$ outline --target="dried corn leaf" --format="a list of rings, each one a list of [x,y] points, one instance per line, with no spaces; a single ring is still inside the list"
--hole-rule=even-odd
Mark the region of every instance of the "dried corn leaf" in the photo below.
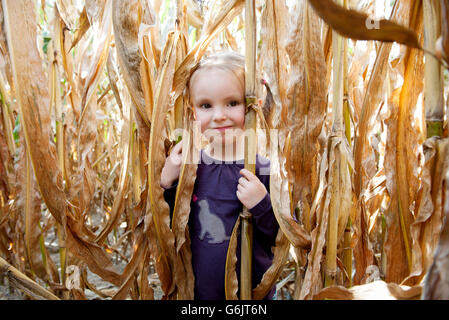
[[[362,194],[367,187],[367,183],[375,173],[376,164],[373,156],[373,152],[370,146],[369,138],[372,133],[374,120],[383,97],[384,82],[386,78],[388,63],[388,59],[392,45],[389,43],[382,43],[378,49],[376,58],[367,87],[364,98],[362,107],[361,114],[354,145],[354,190],[360,201]],[[357,241],[354,252],[356,273],[354,279],[354,283],[360,284],[365,274],[366,268],[373,263],[373,253],[370,245],[368,242],[368,222],[365,209],[363,205],[358,205],[359,211],[354,222],[355,237]],[[396,2],[393,10],[391,19],[400,23],[405,24],[411,9],[412,1],[405,1],[401,2]]]
[[[387,282],[401,282],[411,271],[412,275],[417,272],[412,267],[419,268],[420,263],[415,262],[421,258],[419,252],[412,252],[412,245],[419,239],[412,239],[410,233],[410,226],[414,219],[411,205],[415,201],[419,186],[419,177],[416,170],[419,163],[419,145],[423,142],[424,134],[418,129],[424,127],[414,117],[418,95],[422,91],[423,81],[423,69],[422,52],[408,49],[403,61],[405,67],[404,82],[398,99],[391,99],[394,108],[388,128],[389,130],[385,160],[385,165],[387,176],[387,188],[392,200],[389,212],[386,216],[387,224],[387,232],[385,248],[387,263],[386,278]],[[423,7],[419,6],[410,12],[416,13],[410,17],[410,25],[419,31],[422,26],[422,17],[419,13]],[[400,111],[396,112],[396,102]],[[391,161],[396,161],[393,165]]]
[[[308,210],[313,200],[318,185],[317,172],[317,164],[320,148],[318,137],[322,129],[326,112],[326,99],[325,78],[321,76],[326,72],[326,67],[320,39],[320,32],[318,16],[312,10],[307,2],[299,1],[294,12],[294,22],[286,48],[290,57],[291,67],[291,72],[289,76],[289,85],[287,93],[290,102],[289,111],[289,126],[291,133],[291,146],[290,165],[287,169],[291,176],[292,194],[292,202],[295,206],[301,199],[302,212],[306,212],[305,224],[310,226],[310,218]]]
[[[13,128],[13,125],[11,120],[12,104],[11,98],[6,88],[6,84],[2,74],[0,71],[0,93],[2,98],[1,101],[1,110],[2,120],[1,124],[4,135],[5,140],[8,147],[9,155],[7,152],[2,156],[6,159],[12,157],[15,153],[16,148],[15,147]]]
[[[104,12],[98,24],[97,29],[94,24],[93,32],[98,40],[94,42],[93,55],[94,56],[90,57],[84,53],[84,60],[80,67],[80,74],[82,78],[83,87],[81,95],[82,101],[81,99],[82,110],[80,122],[83,122],[83,116],[93,94],[97,89],[97,85],[103,70],[106,64],[109,51],[109,46],[112,35],[112,0],[107,0],[104,4]],[[86,73],[87,75],[84,79],[83,75]],[[88,43],[85,50],[87,50]]]
[[[262,43],[260,57],[268,57],[262,60],[263,67],[272,97],[274,105],[271,109],[270,115],[266,119],[270,127],[278,129],[286,120],[285,117],[289,103],[287,97],[288,81],[289,77],[286,66],[288,65],[288,54],[285,47],[287,39],[289,35],[287,20],[282,18],[288,15],[288,9],[284,0],[278,1],[268,0],[262,13],[261,22],[261,33]],[[297,41],[299,35],[294,33],[298,29],[294,29],[300,25],[295,23],[291,37],[293,41]],[[298,17],[301,11],[297,10],[295,16],[298,23],[302,20]],[[300,9],[299,5],[296,6]]]
[[[315,300],[329,299],[336,300],[416,300],[420,298],[422,287],[418,286],[411,287],[407,286],[398,285],[394,283],[386,283],[380,280],[368,284],[356,286],[349,289],[341,286],[334,286],[323,289],[312,298]]]
[[[275,18],[280,17],[287,12],[286,6],[284,1],[268,1],[262,15],[262,34],[263,44],[261,54],[273,59],[264,59],[264,68],[265,72],[269,78],[270,87],[274,103],[272,109],[269,121],[271,127],[278,130],[271,130],[269,139],[270,143],[271,174],[270,179],[270,194],[274,213],[282,230],[290,242],[297,246],[303,246],[307,247],[310,243],[310,237],[300,224],[294,220],[291,211],[291,200],[289,195],[288,182],[285,176],[284,166],[286,161],[282,153],[288,133],[286,129],[282,128],[282,124],[285,119],[283,114],[285,109],[286,97],[287,78],[284,67],[287,60],[286,52],[281,49],[284,40],[281,37],[285,32],[286,25],[282,23],[280,19]]]
[[[187,8],[187,19],[189,24],[198,29],[201,29],[204,23],[204,21],[199,8],[198,5],[198,1],[188,0],[186,2],[185,0],[185,5]]]
[[[252,300],[260,300],[264,298],[272,288],[278,279],[282,271],[286,261],[288,257],[289,252],[290,244],[288,240],[280,229],[276,238],[276,242],[274,250],[274,255],[272,264],[268,270],[267,269],[262,278],[260,283],[253,289],[252,294]]]
[[[279,152],[279,146],[282,142],[282,138],[286,136],[284,129],[277,134],[270,134],[270,142],[271,146],[270,151],[270,158],[271,162],[270,173],[270,196],[274,213],[278,222],[280,227],[290,242],[296,247],[308,248],[310,245],[311,237],[303,227],[293,218],[291,210],[291,202],[289,193],[288,182],[285,177],[285,173],[283,169],[285,165],[285,159]]]
[[[148,249],[143,260],[141,264],[141,269],[139,282],[140,284],[140,293],[141,291],[140,298],[142,300],[154,300],[154,291],[152,287],[150,287],[148,279],[148,274],[150,274],[150,263],[151,257],[150,250]]]
[[[194,147],[196,145],[192,138],[199,135],[194,133],[195,128],[192,128],[193,120],[193,115],[191,110],[189,110],[185,119],[186,127],[185,134],[182,138],[183,148],[183,159],[178,184],[173,212],[172,229],[175,236],[176,251],[183,256],[184,261],[181,266],[178,261],[178,266],[182,269],[186,268],[184,272],[188,273],[183,279],[186,281],[193,279],[193,272],[190,271],[191,267],[190,254],[190,248],[185,241],[188,239],[187,224],[189,219],[191,199],[196,178],[197,165],[187,160],[193,156],[193,152],[197,152]],[[193,281],[192,283],[181,286],[188,291],[182,295],[193,299]]]
[[[120,110],[121,114],[123,113],[123,105],[121,100],[119,91],[118,86],[119,80],[118,73],[116,69],[115,60],[113,60],[113,55],[111,51],[108,56],[107,67],[107,71],[110,85],[114,95],[117,104]]]
[[[143,58],[140,68],[140,72],[144,98],[149,117],[151,117],[153,108],[154,97],[155,75],[154,69],[157,69],[156,59],[153,48],[154,48],[150,35],[149,35],[153,26],[141,24],[138,35],[140,52]]]
[[[148,167],[149,198],[154,226],[156,230],[157,240],[161,257],[156,258],[165,260],[170,269],[166,271],[171,275],[167,285],[162,285],[169,291],[165,291],[165,295],[171,295],[174,289],[176,273],[174,271],[174,267],[176,262],[174,242],[175,242],[174,236],[170,228],[169,208],[163,197],[163,191],[160,185],[160,178],[163,165],[165,161],[164,133],[165,119],[168,108],[171,102],[169,94],[172,87],[176,56],[177,41],[179,40],[179,34],[170,33],[164,51],[164,57],[161,71],[158,75],[156,86],[154,106],[151,122],[151,131],[149,144]]]
[[[436,47],[438,55],[442,58],[449,64],[449,8],[449,0],[441,0],[441,30],[442,34],[440,38],[438,39]]]
[[[411,207],[416,198],[420,182],[419,181],[420,177],[417,171],[421,154],[420,146],[424,139],[424,133],[419,129],[424,127],[414,117],[416,112],[418,95],[422,91],[424,71],[423,64],[423,56],[422,51],[408,49],[404,60],[405,68],[404,81],[399,100],[399,111],[397,120],[396,153],[396,166],[398,203],[398,207],[393,209],[393,213],[399,215],[405,252],[407,258],[408,272],[413,272],[414,261],[417,257],[413,254],[412,247],[413,242],[420,240],[416,239],[412,239],[410,233],[410,227],[414,219],[413,213]],[[390,263],[386,273],[386,278],[388,282],[399,282],[403,280],[399,265],[394,265]],[[417,15],[412,15],[410,25],[420,33],[422,29],[422,4],[418,8],[413,11]],[[393,252],[387,250],[387,258],[398,254],[396,247]]]
[[[76,46],[89,29],[91,25],[88,18],[86,10],[86,8],[84,8],[79,18],[79,26],[76,30],[74,34],[74,38],[71,46],[69,50],[69,51]]]
[[[191,161],[199,151],[194,148],[201,143],[198,141],[194,141],[194,137],[200,137],[199,131],[199,127],[194,125],[194,118],[192,110],[188,108],[187,101],[181,99],[184,115],[184,127],[182,140],[183,146],[183,157],[174,206],[172,224],[172,229],[175,236],[175,240],[176,250],[178,254],[178,261],[176,265],[177,272],[185,275],[179,279],[183,282],[178,284],[178,294],[181,299],[194,299],[194,276],[191,261],[190,243],[187,225],[189,219],[191,199],[196,178],[196,174],[197,166],[195,161]],[[177,61],[179,62],[179,56]]]
[[[395,265],[394,270],[390,270],[386,279],[387,282],[401,282],[408,274],[407,257],[405,251],[405,247],[401,229],[401,224],[398,213],[393,209],[398,207],[398,198],[396,188],[397,182],[395,157],[397,128],[398,109],[397,105],[399,98],[400,88],[393,92],[391,102],[391,112],[390,116],[386,121],[388,132],[386,143],[385,168],[387,180],[387,190],[390,198],[389,207],[385,214],[385,219],[387,227],[384,246],[387,268],[391,265]],[[396,271],[393,277],[392,271]]]
[[[100,0],[102,1],[94,0],[85,0],[85,5],[84,9],[86,12],[89,21],[92,26],[93,24],[95,28],[96,26],[94,25],[100,25],[103,23],[102,20],[106,6],[107,0]]]
[[[151,25],[155,23],[154,18],[154,13],[149,9],[144,11],[146,0],[143,4],[141,0],[125,1],[113,0],[113,22],[115,39],[119,63],[121,66],[124,82],[128,88],[140,119],[144,123],[140,123],[139,130],[142,137],[148,136],[148,127],[150,127],[150,114],[146,108],[140,73],[142,58],[139,50],[138,39],[139,29],[142,22],[146,24]],[[142,12],[146,12],[146,15],[141,16]]]
[[[49,103],[48,83],[43,68],[41,59],[36,45],[37,25],[33,23],[13,24],[13,21],[36,21],[34,6],[30,6],[26,1],[3,1],[3,7],[8,38],[8,42],[11,59],[16,91],[16,98],[18,102],[25,136],[40,192],[49,210],[58,222],[64,225],[65,219],[66,198],[62,186],[62,175],[57,165],[54,146],[50,142],[50,117],[47,107]]]
[[[25,241],[27,252],[28,260],[30,263],[31,270],[35,273],[42,279],[48,278],[46,265],[43,263],[47,257],[45,246],[41,248],[40,242],[43,235],[40,228],[41,208],[40,199],[35,180],[31,162],[28,153],[25,151],[23,155],[25,168],[25,179],[21,181],[22,193],[22,199],[25,201],[23,209],[25,220]]]
[[[449,233],[449,202],[445,201],[444,204],[443,211],[444,223],[442,227],[440,239],[435,253],[434,260],[426,276],[423,292],[422,299],[428,300],[430,299],[437,300],[435,299],[447,300],[449,297],[448,274],[449,263],[448,259],[449,255],[448,253]],[[441,195],[442,199],[448,199],[449,195],[449,185],[448,183],[449,175],[447,170],[444,179],[444,188]],[[447,168],[448,163],[447,150],[447,146],[446,148],[445,168]],[[447,140],[445,144],[447,145]]]
[[[135,272],[141,263],[145,256],[148,246],[148,238],[143,231],[144,227],[143,222],[136,227],[134,231],[135,237],[133,247],[132,245],[133,251],[132,258],[126,266],[122,274],[123,283],[120,288],[112,298],[114,300],[122,300],[126,299],[129,290],[135,278]]]
[[[103,279],[115,285],[120,286],[122,283],[121,275],[116,271],[109,256],[102,250],[102,248],[95,244],[79,237],[76,233],[69,230],[67,233],[67,237],[66,241],[67,247],[70,253],[84,261],[88,264],[90,270],[101,277]],[[70,228],[74,229],[73,223],[69,219],[68,224]]]
[[[124,210],[126,194],[128,191],[129,175],[130,151],[133,132],[131,112],[131,98],[128,93],[129,92],[124,91],[125,99],[123,106],[123,122],[121,139],[119,148],[123,157],[121,160],[121,169],[118,186],[117,193],[114,200],[109,219],[106,225],[96,238],[96,242],[100,244],[103,243],[109,234],[119,221],[119,219]]]
[[[442,228],[444,217],[444,195],[445,193],[444,186],[446,179],[445,173],[449,171],[449,164],[447,160],[449,149],[449,144],[447,139],[441,140],[436,137],[427,140],[424,144],[424,152],[426,159],[423,169],[422,184],[417,196],[416,207],[416,217],[411,227],[412,239],[416,239],[413,243],[413,252],[415,256],[413,270],[408,279],[404,282],[407,284],[415,282],[419,283],[428,271],[433,261]]]
[[[226,269],[225,276],[225,292],[226,300],[238,300],[237,291],[238,293],[239,285],[236,269],[237,261],[236,250],[237,250],[239,230],[241,220],[239,215],[234,226],[229,243],[226,260],[225,269]]]
[[[375,40],[401,43],[414,48],[421,48],[415,32],[389,20],[383,19],[379,21],[374,21],[365,14],[351,9],[346,9],[336,3],[332,0],[308,0],[319,16],[337,32],[346,37],[359,40]]]
[[[56,4],[61,15],[61,17],[66,25],[68,26],[68,28],[72,30],[75,29],[76,21],[79,15],[78,12],[76,4],[74,0],[56,0]]]
[[[55,43],[59,44],[59,48],[54,48],[60,53],[63,67],[65,72],[65,76],[69,85],[68,99],[73,111],[75,119],[78,121],[81,111],[81,99],[78,92],[78,87],[75,83],[75,80],[73,72],[73,62],[72,55],[68,53],[72,42],[71,38],[70,30],[68,30],[64,20],[60,17],[59,9],[55,11],[55,19],[58,20],[59,18],[59,28],[53,32],[55,32],[54,36],[59,38],[59,40],[55,40]]]
[[[330,193],[328,192],[323,196],[318,197],[319,193],[317,192],[312,208],[319,206],[316,213],[316,221],[317,219],[316,227],[312,230],[311,235],[312,242],[310,251],[307,257],[308,262],[306,271],[301,288],[300,289],[299,299],[309,299],[317,292],[317,288],[321,289],[322,285],[321,274],[321,262],[326,241],[326,235],[328,224],[329,213]],[[325,148],[320,165],[320,181],[324,184],[326,172],[328,171],[328,150]],[[327,185],[323,187],[323,192],[327,189]]]

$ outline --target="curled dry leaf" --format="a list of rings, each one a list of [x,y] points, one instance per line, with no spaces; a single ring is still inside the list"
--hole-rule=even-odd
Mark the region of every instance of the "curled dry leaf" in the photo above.
[[[449,163],[447,160],[449,149],[449,144],[447,139],[442,140],[438,137],[431,137],[424,144],[424,150],[425,160],[423,168],[422,183],[418,194],[417,195],[415,217],[414,223],[411,226],[411,233],[413,241],[414,266],[410,275],[404,282],[405,284],[414,283],[419,283],[424,277],[426,270],[429,270],[434,258],[444,220],[444,196],[445,192],[444,187],[446,179],[445,174],[449,169]]]
[[[291,243],[296,247],[309,248],[311,243],[311,237],[301,224],[298,223],[293,217],[291,211],[291,204],[287,180],[284,176],[285,173],[283,169],[285,162],[285,158],[279,154],[279,144],[281,143],[279,138],[285,137],[285,129],[274,135],[270,135],[271,150],[270,151],[271,156],[270,181],[270,194],[273,210],[280,227]]]
[[[382,19],[379,22],[369,18],[366,14],[350,9],[346,9],[336,3],[332,0],[308,0],[320,17],[337,32],[346,37],[358,40],[376,40],[390,42],[397,42],[415,48],[421,48],[417,36],[415,32],[390,20]]]
[[[307,267],[303,281],[302,286],[298,288],[299,294],[299,299],[310,299],[313,294],[316,293],[317,287],[321,289],[322,283],[320,274],[321,272],[321,262],[323,255],[323,251],[326,241],[326,236],[328,225],[330,197],[331,192],[326,192],[328,187],[328,183],[326,176],[329,169],[328,151],[327,147],[324,151],[321,159],[319,172],[320,176],[320,184],[318,190],[311,208],[312,213],[316,211],[316,225],[311,234],[311,239],[312,243],[310,251],[307,257]]]
[[[432,188],[432,199],[435,205],[432,215],[429,220],[428,226],[422,231],[426,237],[432,237],[431,242],[433,246],[435,242],[438,238],[438,244],[433,256],[429,259],[430,252],[422,251],[426,253],[427,263],[432,263],[427,272],[424,284],[422,299],[443,299],[445,300],[449,298],[448,271],[448,267],[449,219],[449,202],[447,201],[449,194],[449,185],[448,181],[449,177],[449,140],[446,138],[439,142],[437,147],[438,153],[437,158],[438,160],[435,165],[436,170],[434,174],[435,179]],[[440,237],[433,236],[432,233],[440,234]],[[425,246],[425,238],[422,245]]]

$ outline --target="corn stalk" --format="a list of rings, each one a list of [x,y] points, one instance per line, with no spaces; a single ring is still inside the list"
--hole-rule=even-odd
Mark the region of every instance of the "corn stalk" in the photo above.
[[[331,199],[329,209],[328,228],[327,232],[326,249],[325,278],[325,286],[336,285],[337,264],[338,218],[340,211],[340,204],[341,198],[340,189],[340,172],[344,164],[335,148],[336,153],[333,165],[329,165],[329,177],[331,193]],[[333,54],[333,73],[332,102],[333,118],[332,135],[329,141],[330,145],[342,139],[344,130],[343,113],[343,93],[344,75],[343,71],[344,63],[344,40],[342,36],[333,31],[333,42],[332,46]],[[339,4],[343,4],[343,0],[339,0]]]
[[[444,90],[442,74],[442,67],[439,61],[435,59],[435,57],[430,54],[426,53],[425,56],[426,61],[425,65],[424,86],[424,100],[426,116],[427,137],[438,136],[443,136],[444,107],[444,98],[443,94]],[[431,52],[435,52],[437,39],[441,31],[441,20],[439,19],[441,12],[440,6],[438,1],[423,0],[424,28],[424,47]]]
[[[245,77],[245,95],[246,99],[245,132],[250,134],[245,134],[244,150],[245,168],[255,175],[257,143],[255,131],[256,129],[256,113],[253,108],[256,104],[255,70],[256,50],[256,29],[255,0],[245,0],[245,42],[246,46],[245,55],[246,72]],[[243,207],[241,227],[241,264],[240,287],[240,299],[245,300],[251,300],[252,284],[252,251],[253,247],[252,242],[252,227],[251,214],[247,208]]]
[[[348,83],[349,79],[348,70],[348,40],[345,40],[343,46],[344,44],[343,57],[343,83],[343,98],[344,96],[343,105],[343,114],[345,129],[345,133],[346,139],[350,147],[352,146],[351,135],[351,121],[349,101],[349,92]],[[352,254],[351,241],[352,235],[351,228],[352,226],[351,217],[348,217],[348,221],[344,232],[343,251],[343,261],[344,269],[346,273],[348,281],[347,282],[349,287],[353,286],[352,285]],[[346,9],[348,5],[348,1],[344,0],[344,5]],[[350,174],[352,175],[353,171],[350,167]]]

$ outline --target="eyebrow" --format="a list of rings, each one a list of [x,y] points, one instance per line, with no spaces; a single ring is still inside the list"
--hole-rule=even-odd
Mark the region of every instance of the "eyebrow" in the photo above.
[[[244,100],[244,96],[232,95],[231,95],[224,97],[223,100],[235,100],[242,101]],[[201,97],[194,99],[197,103],[202,102],[208,102],[212,99],[210,98],[205,96],[203,97],[199,96]]]

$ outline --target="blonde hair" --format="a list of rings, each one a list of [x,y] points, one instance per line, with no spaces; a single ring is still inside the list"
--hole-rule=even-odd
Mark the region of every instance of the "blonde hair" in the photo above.
[[[244,91],[245,85],[245,60],[244,56],[236,52],[230,51],[222,51],[220,52],[214,53],[200,60],[198,64],[193,68],[188,82],[187,83],[187,91],[189,91],[196,77],[200,71],[217,68],[225,71],[232,72],[236,76]]]

